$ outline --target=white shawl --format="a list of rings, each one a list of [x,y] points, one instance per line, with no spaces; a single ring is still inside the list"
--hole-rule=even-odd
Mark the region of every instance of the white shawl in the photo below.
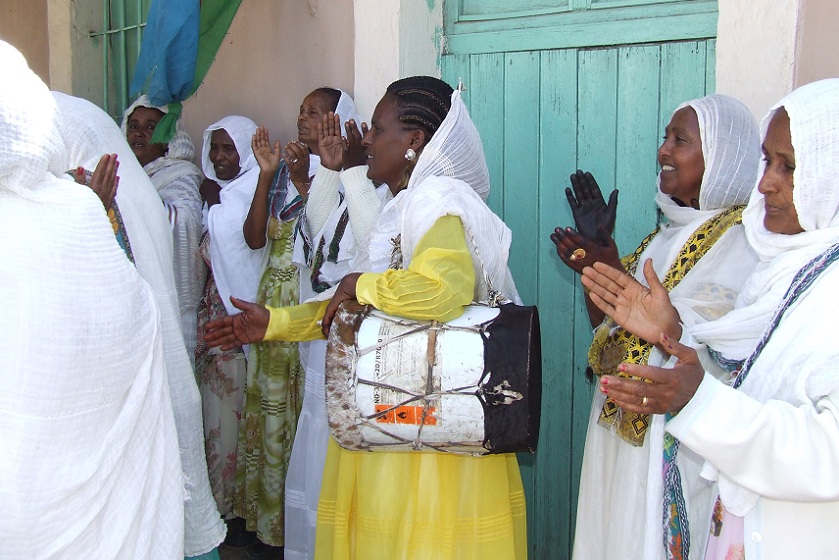
[[[193,161],[195,154],[193,144],[180,117],[176,124],[176,133],[169,143],[167,154],[142,167],[151,180],[168,211],[173,240],[173,264],[183,333],[188,354],[193,362],[197,335],[197,310],[206,278],[206,266],[199,253],[199,246],[202,233],[202,202],[199,190],[203,175]],[[122,133],[126,136],[128,119],[137,107],[149,107],[168,113],[168,106],[156,107],[143,94],[124,113],[121,128]]]
[[[161,313],[166,366],[169,374],[169,386],[176,419],[184,476],[185,506],[185,550],[188,555],[199,555],[215,548],[224,537],[225,527],[219,516],[210,490],[201,428],[202,424],[200,397],[183,337],[172,264],[173,258],[172,236],[165,211],[159,196],[128,145],[123,134],[111,118],[99,108],[87,101],[55,92],[54,96],[64,118],[63,134],[67,148],[67,159],[60,168],[66,170],[81,165],[92,170],[103,153],[118,153],[120,165],[119,170],[120,182],[116,198],[130,243],[138,272],[152,287]]]
[[[755,188],[744,219],[748,239],[760,257],[760,266],[749,279],[736,302],[736,309],[719,320],[690,329],[694,338],[721,352],[726,358],[742,360],[751,354],[797,272],[812,259],[839,242],[839,97],[839,78],[812,83],[795,90],[772,108],[762,123],[763,135],[776,110],[782,106],[788,114],[795,159],[793,200],[804,232],[792,235],[773,233],[764,228],[764,196]],[[782,398],[799,406],[837,391],[835,369],[839,354],[829,334],[830,326],[813,313],[816,308],[828,313],[839,305],[836,290],[830,287],[829,279],[839,275],[834,264],[809,291],[818,292],[817,300],[807,301],[807,296],[785,315],[778,328],[783,334],[773,337],[739,389],[763,404],[773,398]],[[723,476],[719,476],[720,495],[725,507],[742,516],[756,504],[759,495]],[[708,463],[704,474],[711,479],[717,479],[716,469]],[[802,336],[801,340],[790,340],[790,336]],[[795,313],[799,307],[810,311]]]
[[[475,301],[485,301],[488,294],[487,277],[493,288],[517,304],[522,303],[507,265],[512,234],[502,220],[487,207],[484,200],[489,193],[489,177],[480,137],[462,101],[459,91],[454,91],[451,100],[451,108],[439,128],[421,152],[407,187],[385,203],[371,236],[369,254],[371,270],[379,273],[389,268],[394,247],[391,240],[401,234],[401,250],[404,268],[410,263],[416,246],[438,218],[447,215],[459,216],[463,224],[476,275]]]
[[[328,183],[329,188],[324,188],[328,182],[318,180],[317,174],[320,160],[318,156],[310,155],[310,176],[315,175],[305,210],[305,219],[301,221],[301,226],[295,239],[294,247],[293,262],[301,268],[301,280],[300,300],[304,301],[316,295],[312,285],[311,270],[319,247],[321,263],[317,280],[332,287],[351,271],[350,264],[357,252],[359,246],[355,236],[356,229],[354,222],[369,215],[369,211],[359,216],[350,205],[349,224],[343,224],[343,229],[339,232],[342,217],[352,201],[348,200],[344,186],[340,181]],[[340,117],[342,136],[346,137],[346,131],[343,125],[350,120],[354,120],[357,125],[361,126],[361,120],[352,97],[342,90],[335,112]],[[331,245],[340,232],[337,250],[330,255]],[[370,225],[362,229],[369,231]]]
[[[759,155],[759,133],[757,124],[748,109],[736,99],[722,95],[715,94],[683,103],[675,111],[690,105],[696,113],[699,125],[705,169],[699,194],[700,210],[679,206],[659,190],[656,196],[656,203],[666,219],[658,235],[654,238],[640,257],[635,275],[637,280],[646,285],[643,275],[643,263],[651,257],[659,279],[663,278],[688,240],[700,226],[712,217],[733,206],[745,204],[756,178]],[[683,323],[689,325],[720,317],[733,307],[735,297],[756,263],[756,257],[748,247],[742,227],[736,226],[731,228],[693,268],[669,294],[679,312]]]
[[[706,343],[727,358],[741,360],[746,358],[754,348],[770,317],[777,307],[796,272],[814,257],[823,252],[839,239],[839,190],[830,188],[839,181],[839,174],[833,152],[839,139],[839,105],[825,103],[824,99],[837,99],[839,79],[819,81],[794,91],[772,108],[762,123],[763,135],[776,109],[783,106],[789,115],[792,140],[795,149],[796,167],[793,178],[794,182],[793,199],[804,232],[794,235],[777,234],[767,231],[763,224],[765,215],[764,198],[755,185],[748,208],[744,213],[744,223],[749,242],[760,258],[760,264],[746,284],[736,302],[736,309],[723,319],[694,328],[691,333],[698,341]]]
[[[183,489],[177,437],[168,387],[159,311],[153,294],[119,247],[100,201],[89,189],[47,173],[48,166],[61,164],[65,158],[56,104],[46,87],[28,68],[20,52],[0,41],[0,169],[0,292],[7,295],[0,319],[6,350],[0,377],[0,500],[5,514],[0,526],[3,556],[19,558],[155,558],[179,560],[183,557]]]
[[[240,116],[228,116],[212,125],[204,132],[202,154],[202,167],[206,177],[217,182],[221,187],[220,197],[221,203],[210,207],[206,214],[206,224],[210,237],[210,254],[214,279],[225,308],[230,315],[240,313],[228,300],[231,295],[246,301],[255,301],[262,272],[268,253],[268,245],[256,250],[250,248],[245,241],[243,227],[253,199],[258,179],[259,169],[251,147],[252,138],[257,128],[256,124],[248,118]],[[234,142],[240,158],[240,172],[234,179],[227,181],[219,180],[209,157],[211,135],[213,130],[224,129]]]

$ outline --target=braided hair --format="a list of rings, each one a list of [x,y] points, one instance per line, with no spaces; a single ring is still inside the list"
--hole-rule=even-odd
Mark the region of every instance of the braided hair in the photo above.
[[[412,76],[395,81],[388,86],[386,93],[394,98],[397,109],[397,118],[405,130],[417,129],[424,132],[426,144],[440,126],[451,108],[451,97],[454,91],[452,87],[440,79],[428,76]],[[416,159],[408,162],[398,186],[400,190],[405,187],[416,164]]]
[[[432,137],[450,110],[453,88],[441,80],[430,76],[414,76],[397,80],[389,85],[386,92],[395,98],[398,109],[398,119],[406,129],[413,129],[417,128],[424,131],[426,135],[426,142]]]

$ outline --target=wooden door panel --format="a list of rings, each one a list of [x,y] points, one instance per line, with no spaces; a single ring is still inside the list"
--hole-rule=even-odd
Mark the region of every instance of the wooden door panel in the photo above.
[[[442,56],[443,77],[454,86],[461,77],[466,87],[464,98],[483,140],[491,181],[490,206],[513,230],[510,264],[523,301],[539,305],[542,322],[543,358],[543,397],[539,451],[518,457],[527,499],[529,549],[532,560],[558,560],[571,557],[580,466],[594,387],[584,377],[591,330],[578,277],[560,262],[549,236],[554,227],[574,225],[564,194],[569,175],[579,168],[593,171],[606,196],[614,188],[621,189],[615,238],[622,253],[630,252],[655,225],[657,212],[653,199],[656,191],[657,149],[670,114],[682,102],[714,90],[715,39],[707,38],[601,47],[600,27],[567,27],[574,37],[553,38],[554,26],[538,30],[520,28],[496,33],[488,29],[460,37],[462,50]],[[515,9],[545,7],[529,2],[483,2],[463,0],[462,6],[471,9],[472,23],[489,26],[492,18],[501,19]],[[620,4],[636,9],[662,4],[707,6],[707,0],[648,1],[644,0],[570,0],[573,8],[604,13]],[[587,35],[593,47],[568,47]],[[563,48],[542,48],[553,41]],[[539,48],[521,48],[535,43]]]

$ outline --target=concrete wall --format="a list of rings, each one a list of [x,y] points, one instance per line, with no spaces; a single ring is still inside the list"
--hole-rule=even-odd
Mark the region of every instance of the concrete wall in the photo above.
[[[376,104],[390,83],[399,78],[418,74],[440,76],[439,64],[443,37],[442,0],[354,0],[354,8],[356,25],[355,54],[355,82],[356,100],[363,118],[368,120]]]
[[[744,101],[758,118],[762,118],[771,106],[795,87],[820,79],[839,76],[839,29],[836,24],[839,19],[839,3],[834,0],[753,0],[747,3],[740,0],[719,0],[719,20],[717,50],[717,88],[719,92],[733,95]]]
[[[47,0],[3,0],[0,10],[0,39],[12,44],[23,53],[32,69],[49,85],[49,66],[50,52],[48,42],[44,41],[48,31],[47,20]]]
[[[269,0],[247,0],[242,3],[215,61],[195,96],[184,103],[184,119],[198,151],[205,128],[226,115],[241,114],[268,128],[273,138],[278,138],[284,143],[296,137],[296,120],[302,100],[313,89],[323,86],[337,87],[353,94],[354,63],[353,6],[351,2],[330,0],[296,0],[292,2]]]
[[[796,58],[797,62],[794,75],[794,83],[796,87],[816,80],[831,77],[839,77],[839,9],[839,3],[835,0],[801,0],[802,8],[799,15],[796,51]]]

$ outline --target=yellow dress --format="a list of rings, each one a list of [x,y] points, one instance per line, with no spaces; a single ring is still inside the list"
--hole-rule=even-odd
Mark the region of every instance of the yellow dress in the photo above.
[[[527,559],[525,503],[519,468],[514,454],[473,457],[430,452],[356,452],[344,450],[331,440],[328,448],[318,513],[315,558],[321,560],[519,560]],[[357,299],[391,314],[420,319],[450,320],[460,315],[473,298],[475,275],[460,218],[444,215],[423,236],[407,269],[362,274],[357,285]],[[315,303],[272,310],[266,339],[305,340],[321,336],[317,323],[327,303]]]

